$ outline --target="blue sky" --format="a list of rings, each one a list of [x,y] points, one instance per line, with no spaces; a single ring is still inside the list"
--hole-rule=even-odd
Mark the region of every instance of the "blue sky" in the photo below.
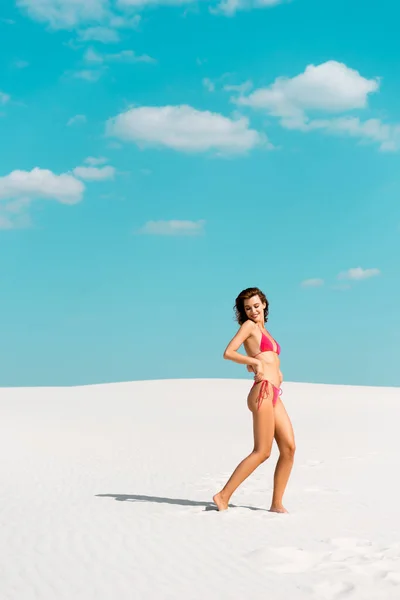
[[[263,289],[270,301],[269,329],[282,345],[282,370],[286,380],[361,385],[400,385],[400,320],[398,316],[400,293],[400,141],[398,7],[386,0],[377,5],[355,0],[323,3],[319,0],[198,2],[127,0],[4,0],[0,15],[0,268],[2,283],[0,299],[0,386],[65,385],[156,378],[250,377],[244,367],[222,360],[223,349],[236,331],[232,308],[237,292],[253,284]]]

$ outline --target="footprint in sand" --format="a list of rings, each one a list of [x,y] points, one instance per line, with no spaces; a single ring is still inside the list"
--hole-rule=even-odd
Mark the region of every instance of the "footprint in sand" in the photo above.
[[[316,459],[310,460],[312,459],[308,460],[303,464],[299,466],[301,466],[301,468],[313,468],[321,466],[324,462],[324,461]]]
[[[400,571],[391,571],[387,573],[384,578],[384,581],[387,581],[394,585],[400,585]]]
[[[322,583],[318,584],[312,588],[315,595],[318,600],[338,600],[344,598],[353,591],[355,587],[352,583],[346,582],[331,582],[325,581]]]
[[[393,559],[400,560],[400,543],[393,543],[392,545],[386,546],[381,549],[384,553],[387,558],[391,558]]]
[[[278,574],[294,575],[309,572],[320,575],[321,581],[307,590],[317,600],[336,600],[345,599],[360,587],[357,593],[363,594],[366,588],[379,597],[392,599],[392,595],[400,583],[400,544],[396,543],[388,546],[381,546],[366,539],[347,537],[339,537],[320,540],[324,548],[317,552],[311,552],[299,547],[260,548],[249,553],[245,556],[253,563],[257,563],[262,569]]]
[[[372,542],[366,539],[348,538],[342,537],[344,538],[334,538],[329,541],[334,548],[330,555],[330,560],[333,562],[340,562],[344,563],[348,560],[350,564],[364,564],[368,562],[371,562],[377,558],[376,554],[377,550],[373,546]]]
[[[270,548],[255,550],[247,555],[252,560],[256,559],[266,569],[273,572],[281,574],[298,573],[306,572],[316,566],[320,560],[319,556],[304,550],[298,547],[282,547],[278,548]]]
[[[382,584],[388,583],[390,587],[400,585],[400,545],[397,543],[384,547],[373,543],[369,540],[349,537],[344,537],[326,540],[332,547],[331,551],[325,555],[325,558],[321,566],[323,569],[342,568],[348,573],[347,577],[356,576],[367,584],[372,591],[377,585],[382,592],[382,598],[385,598],[382,588]]]

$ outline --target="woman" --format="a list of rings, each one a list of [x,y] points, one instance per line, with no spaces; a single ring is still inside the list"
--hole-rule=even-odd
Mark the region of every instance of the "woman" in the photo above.
[[[253,417],[254,450],[236,468],[222,490],[212,498],[220,511],[227,509],[230,498],[239,485],[262,463],[270,456],[273,441],[275,437],[280,453],[274,475],[274,488],[270,511],[281,513],[288,512],[281,503],[294,461],[295,443],[292,425],[281,400],[279,387],[282,381],[279,358],[280,346],[267,331],[264,324],[268,318],[268,301],[263,292],[257,288],[247,288],[236,297],[235,310],[240,329],[229,343],[224,353],[224,358],[247,366],[247,370],[254,373],[254,383],[248,395],[247,403]],[[243,343],[247,356],[241,354],[237,351]]]

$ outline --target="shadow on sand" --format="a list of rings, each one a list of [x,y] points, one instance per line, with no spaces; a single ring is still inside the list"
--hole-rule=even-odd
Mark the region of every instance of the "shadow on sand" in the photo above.
[[[217,511],[217,507],[213,502],[197,501],[185,499],[178,499],[143,495],[115,494],[97,494],[96,497],[108,497],[113,498],[118,501],[143,502],[184,506],[203,507],[205,511]],[[259,508],[251,506],[244,506],[229,504],[229,508],[244,508],[255,511],[264,511],[268,512],[267,509]]]

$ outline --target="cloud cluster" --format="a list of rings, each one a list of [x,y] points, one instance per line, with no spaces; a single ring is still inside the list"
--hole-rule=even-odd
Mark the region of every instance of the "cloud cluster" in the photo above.
[[[337,113],[358,108],[364,108],[367,104],[368,94],[378,91],[379,84],[377,79],[365,79],[356,71],[339,62],[329,61],[316,66],[312,65],[307,66],[304,72],[292,78],[280,77],[268,87],[255,90],[248,97],[240,97],[237,103],[255,108],[267,110],[271,115],[280,117],[294,126],[302,126],[307,122],[306,111],[316,111]]]
[[[84,80],[93,83],[98,81],[109,68],[110,64],[120,63],[131,64],[139,63],[154,64],[158,61],[147,54],[137,54],[134,50],[127,49],[114,53],[101,53],[90,46],[83,55],[83,68],[69,73],[72,77]]]
[[[125,63],[156,63],[157,61],[153,58],[145,54],[141,55],[136,53],[132,50],[123,50],[117,53],[108,53],[101,54],[92,48],[89,48],[84,55],[84,60],[89,64],[99,65],[107,63],[114,63],[118,62]]]
[[[144,107],[133,108],[110,119],[106,125],[106,134],[127,141],[132,141],[142,146],[167,147],[177,151],[196,152],[204,152],[212,150],[222,154],[244,153],[265,141],[262,135],[249,127],[248,119],[243,117],[231,119],[220,114],[207,111],[201,111],[187,105],[178,106]]]
[[[78,26],[83,23],[95,23],[106,19],[108,12],[108,0],[17,0],[16,5],[25,11],[32,19],[49,24],[52,29],[71,29]]]
[[[49,170],[36,167],[29,171],[15,170],[5,176],[0,176],[0,229],[11,229],[29,226],[30,222],[29,209],[32,203],[37,200],[52,200],[67,205],[71,205],[81,202],[85,191],[85,185],[82,180],[87,181],[101,181],[114,178],[115,172],[114,167],[108,166],[99,167],[93,166],[93,162],[104,160],[87,157],[86,162],[92,166],[75,167],[72,172],[57,174]]]
[[[111,166],[107,165],[102,167],[90,166],[80,166],[73,169],[73,174],[77,177],[86,181],[101,181],[110,179],[114,179],[115,173],[115,168]]]
[[[67,173],[58,175],[49,170],[36,168],[29,171],[16,170],[7,175],[0,178],[0,229],[9,229],[29,225],[29,216],[27,210],[33,201],[39,199],[50,199],[65,204],[74,204],[82,200],[85,187],[83,183],[72,175]]]
[[[51,198],[66,204],[73,204],[81,200],[84,188],[82,183],[69,174],[64,174],[56,175],[51,170],[41,169],[36,167],[29,171],[15,170],[6,176],[0,177],[0,200],[26,197],[32,199],[39,197],[44,198]]]
[[[165,221],[159,220],[161,221],[148,221],[139,231],[139,233],[151,235],[176,236],[196,236],[201,234],[204,232],[205,220],[192,221],[188,220],[173,220]]]
[[[120,40],[120,29],[136,29],[140,22],[141,18],[138,14],[132,15],[130,11],[121,10],[123,3],[117,0],[16,0],[17,6],[32,19],[47,24],[51,30],[76,30],[79,42],[94,41],[101,42],[105,44],[115,43]]]
[[[85,163],[90,165],[93,166],[103,165],[108,162],[108,159],[105,157],[96,157],[88,156],[84,161]]]
[[[217,5],[215,9],[212,9],[212,12],[221,13],[227,16],[231,16],[235,15],[238,11],[247,11],[249,10],[266,8],[276,6],[286,1],[287,0],[221,0],[221,2]]]
[[[359,266],[360,267],[351,268],[338,274],[337,277],[338,280],[346,280],[351,282],[360,281],[374,277],[379,276],[381,273],[379,269],[375,268],[369,268],[365,269]],[[312,288],[319,287],[323,286],[325,282],[324,279],[318,278],[310,278],[312,279],[307,279],[301,282],[301,287]],[[350,286],[346,285],[345,288],[341,287],[340,289],[346,289]]]
[[[400,126],[387,124],[376,118],[370,118],[363,121],[359,117],[352,114],[344,114],[367,108],[369,96],[379,91],[380,83],[378,78],[365,78],[357,71],[339,62],[333,60],[317,65],[308,65],[304,72],[291,78],[279,77],[268,87],[256,89],[246,96],[242,94],[232,99],[237,105],[263,111],[279,119],[282,127],[307,132],[319,130],[329,134],[346,135],[378,143],[381,150],[385,151],[396,150],[400,145]]]
[[[372,268],[364,269],[360,267],[351,268],[346,271],[339,273],[338,279],[345,279],[354,281],[358,281],[370,278],[376,276],[380,275],[380,270],[376,268]]]
[[[114,43],[119,41],[120,37],[119,30],[126,28],[137,28],[141,18],[139,13],[147,8],[161,6],[185,6],[193,3],[197,0],[39,0],[16,0],[17,6],[34,20],[48,24],[51,29],[56,30],[63,29],[70,30],[74,29],[78,30],[78,38],[82,41],[96,41],[104,43]],[[210,7],[211,12],[232,16],[238,11],[272,7],[287,0],[207,0]]]
[[[114,28],[108,27],[97,26],[88,28],[79,32],[79,40],[83,42],[94,41],[100,42],[106,44],[115,43],[119,42],[120,38],[119,34]]]

